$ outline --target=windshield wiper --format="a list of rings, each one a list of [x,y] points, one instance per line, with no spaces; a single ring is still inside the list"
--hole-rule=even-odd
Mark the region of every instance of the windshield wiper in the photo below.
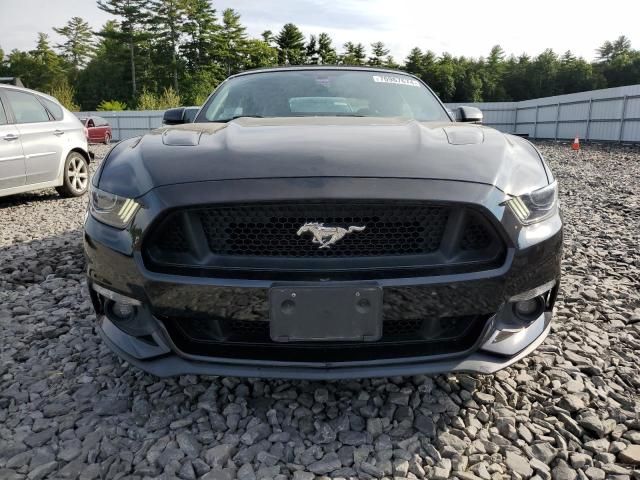
[[[215,120],[214,122],[225,123],[240,118],[266,118],[260,115],[236,115],[229,118]]]

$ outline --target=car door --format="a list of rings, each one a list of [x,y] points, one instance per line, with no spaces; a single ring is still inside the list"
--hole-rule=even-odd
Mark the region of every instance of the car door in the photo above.
[[[14,89],[6,89],[5,94],[12,112],[20,135],[25,161],[26,184],[31,185],[55,180],[59,174],[65,142],[64,136],[65,132],[61,126],[62,122],[53,120],[41,102],[37,99],[35,94]]]
[[[96,133],[97,142],[101,143],[105,141],[105,137],[108,131],[108,124],[104,118],[100,117],[95,117]]]
[[[16,126],[9,123],[8,116],[3,106],[2,98],[0,92],[0,191],[10,188],[25,185],[25,160],[20,138],[19,132]]]
[[[85,125],[87,129],[88,135],[88,140],[91,144],[96,142],[96,132],[95,123],[93,119],[94,118],[88,118]]]

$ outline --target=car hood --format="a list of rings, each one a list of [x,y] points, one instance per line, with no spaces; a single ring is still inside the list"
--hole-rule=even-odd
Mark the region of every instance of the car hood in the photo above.
[[[426,122],[394,118],[328,117],[301,117],[295,118],[240,118],[227,123],[200,123],[161,128],[141,137],[121,142],[110,153],[100,174],[99,188],[127,197],[137,197],[158,186],[181,183],[238,179],[298,177],[359,177],[433,179],[472,182],[493,185],[507,193],[515,195],[547,185],[547,179],[541,158],[529,142],[484,126],[458,123]]]

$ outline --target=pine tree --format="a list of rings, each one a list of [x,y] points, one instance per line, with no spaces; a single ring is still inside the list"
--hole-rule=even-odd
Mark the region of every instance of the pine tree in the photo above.
[[[316,36],[312,34],[309,39],[309,41],[306,46],[306,63],[311,64],[318,64],[319,62],[318,47],[317,43]]]
[[[296,65],[304,63],[306,53],[305,48],[304,36],[297,26],[291,23],[286,23],[276,38],[276,42],[278,46],[278,51],[279,63],[282,65]]]
[[[76,97],[84,110],[95,110],[102,100],[115,100],[125,103],[131,98],[130,85],[129,49],[127,43],[122,41],[119,36],[120,28],[115,20],[109,20],[98,33],[99,42],[96,47],[95,55],[85,68],[78,73],[76,88]]]
[[[212,8],[208,0],[183,0],[186,16],[186,20],[183,27],[185,34],[185,39],[180,48],[188,66],[192,70],[205,66],[210,66],[213,62],[213,56],[216,46],[216,36],[220,30],[220,26],[217,22],[216,15],[216,10]]]
[[[240,15],[235,10],[228,8],[223,11],[222,22],[221,28],[216,36],[217,40],[216,45],[216,53],[227,75],[238,72],[242,68],[243,60],[246,51],[247,41],[246,28],[240,23]]]
[[[120,29],[107,32],[114,38],[127,43],[129,48],[132,92],[135,98],[137,91],[136,64],[135,59],[136,50],[136,46],[143,41],[148,39],[148,35],[141,32],[147,25],[150,17],[148,12],[149,0],[98,0],[97,3],[100,9],[115,16],[120,18]]]
[[[319,62],[322,64],[337,64],[337,57],[335,49],[332,44],[332,39],[327,33],[323,32],[318,35],[318,52]]]
[[[66,81],[66,74],[65,67],[68,67],[63,58],[57,54],[51,47],[47,35],[43,33],[38,33],[37,45],[35,49],[28,52],[13,50],[9,56],[7,64],[7,69],[10,76],[20,77],[25,86],[42,91],[50,91],[55,87]]]
[[[347,42],[343,45],[344,53],[340,59],[340,63],[346,65],[363,65],[366,58],[366,54],[365,47],[361,43],[355,44],[351,42]]]
[[[176,92],[179,90],[178,81],[178,46],[180,38],[185,33],[185,29],[187,10],[186,12],[184,0],[151,0],[149,5],[152,14],[149,23],[155,38],[160,44],[165,43],[168,47],[170,58],[170,65],[173,87]]]
[[[271,46],[275,45],[275,38],[272,31],[270,30],[266,30],[261,33],[261,36],[264,42]]]
[[[354,64],[357,65],[362,65],[365,63],[366,55],[366,51],[364,46],[362,43],[358,43],[355,47],[353,52],[354,60]]]
[[[3,50],[0,46],[0,76],[3,76],[7,74],[8,69],[6,65],[5,55]]]
[[[372,50],[372,55],[369,59],[368,64],[374,66],[382,66],[385,62],[384,58],[389,54],[389,49],[386,48],[383,42],[375,42],[371,44]]]
[[[414,47],[410,52],[405,61],[404,69],[408,72],[413,74],[417,76],[421,76],[423,72],[423,54],[420,48]]]
[[[81,18],[76,16],[71,18],[64,27],[56,28],[52,29],[67,40],[60,44],[56,44],[54,47],[60,50],[67,61],[71,63],[75,70],[79,70],[85,66],[95,52],[94,39],[94,35],[88,23]]]

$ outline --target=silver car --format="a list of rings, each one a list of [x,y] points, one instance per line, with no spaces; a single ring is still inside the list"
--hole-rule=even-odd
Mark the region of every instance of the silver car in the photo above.
[[[0,85],[0,197],[45,188],[55,187],[59,194],[65,197],[79,196],[87,192],[89,182],[89,170],[88,166],[90,159],[84,127],[80,121],[53,97],[31,90],[8,85]]]

